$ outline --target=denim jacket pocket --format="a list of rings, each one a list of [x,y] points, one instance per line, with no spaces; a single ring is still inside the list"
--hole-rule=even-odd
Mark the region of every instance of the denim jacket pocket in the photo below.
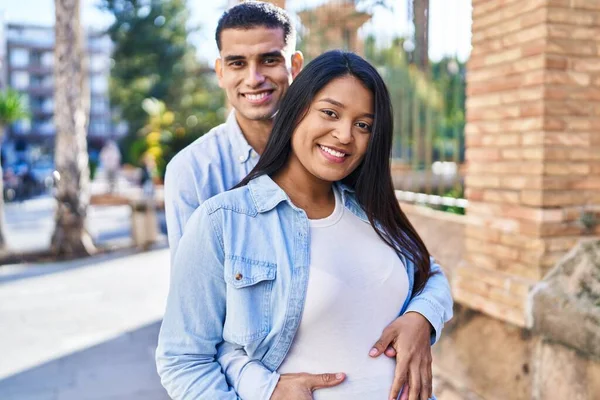
[[[239,344],[244,345],[263,338],[267,335],[269,329],[271,316],[271,299],[273,284],[276,276],[277,264],[234,256],[227,256],[224,265],[224,277],[227,284],[226,314],[223,334],[225,340]]]

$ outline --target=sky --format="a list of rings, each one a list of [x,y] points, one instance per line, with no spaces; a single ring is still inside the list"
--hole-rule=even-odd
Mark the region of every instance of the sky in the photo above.
[[[462,60],[466,60],[470,52],[471,26],[471,0],[430,0],[430,47],[429,54],[431,59],[438,60],[446,55],[456,55]],[[214,35],[218,18],[227,6],[229,0],[188,0],[191,14],[190,24],[201,24],[203,30],[189,39],[197,47],[200,58],[211,63],[218,55]],[[375,34],[380,43],[389,42],[395,35],[408,36],[412,31],[412,26],[407,17],[407,0],[396,0],[392,3],[393,11],[376,6],[372,20],[366,23],[360,31],[360,35]],[[5,21],[11,23],[26,23],[51,26],[54,21],[54,0],[0,0],[0,13]],[[81,0],[82,23],[87,27],[104,28],[111,24],[112,16],[97,9],[97,0]],[[287,0],[287,10],[293,12],[321,4],[326,0]]]

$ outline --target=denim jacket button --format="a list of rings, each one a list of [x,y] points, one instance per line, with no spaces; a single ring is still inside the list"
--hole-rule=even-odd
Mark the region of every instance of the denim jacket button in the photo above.
[[[244,277],[243,276],[241,273],[237,273],[235,276],[235,280],[239,281],[240,280]]]

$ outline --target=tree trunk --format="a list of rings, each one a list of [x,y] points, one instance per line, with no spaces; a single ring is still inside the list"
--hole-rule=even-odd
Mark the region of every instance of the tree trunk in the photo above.
[[[428,54],[429,40],[428,36],[429,32],[429,0],[413,0],[413,20],[415,28],[415,59],[414,61],[421,71],[427,71],[429,62]]]
[[[3,177],[3,173],[1,155],[0,153],[0,252],[4,250],[6,245],[5,241],[4,232],[5,219],[4,216],[4,196]],[[3,140],[4,126],[0,124],[0,145]]]
[[[95,250],[91,238],[85,227],[86,215],[90,199],[88,158],[86,136],[89,111],[89,93],[86,54],[84,50],[84,38],[80,22],[80,0],[55,0],[55,13],[56,17],[55,32],[55,53],[54,72],[55,92],[54,96],[55,106],[54,120],[56,128],[55,159],[56,168],[59,174],[56,184],[56,193],[57,207],[55,217],[55,229],[51,242],[52,251],[56,254],[70,257],[90,254]]]

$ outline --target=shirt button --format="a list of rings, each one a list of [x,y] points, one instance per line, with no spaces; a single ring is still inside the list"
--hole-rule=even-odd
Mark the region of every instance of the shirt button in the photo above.
[[[239,157],[239,161],[244,161],[245,160],[245,156],[241,155]]]
[[[240,281],[243,277],[244,276],[240,273],[237,273],[235,276],[235,280]]]

